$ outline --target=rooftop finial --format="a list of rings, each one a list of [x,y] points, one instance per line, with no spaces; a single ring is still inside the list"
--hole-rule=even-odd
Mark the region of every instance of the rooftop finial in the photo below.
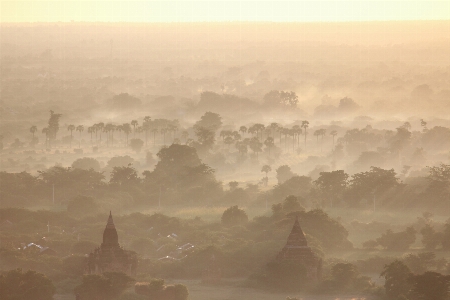
[[[110,213],[107,223],[107,226],[105,227],[110,228],[115,228],[113,220],[111,210]]]

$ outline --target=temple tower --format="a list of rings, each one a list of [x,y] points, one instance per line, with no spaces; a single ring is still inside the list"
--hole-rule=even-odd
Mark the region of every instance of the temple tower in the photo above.
[[[129,251],[124,250],[119,244],[117,231],[114,224],[111,211],[103,234],[103,240],[100,246],[90,253],[87,260],[87,265],[86,272],[89,274],[101,274],[105,272],[123,272],[131,276],[135,275],[137,264],[137,259],[136,255]]]
[[[310,247],[307,245],[307,241],[302,229],[300,225],[297,216],[292,229],[288,237],[286,245],[283,248],[278,254],[276,258],[278,261],[289,260],[304,265],[307,271],[307,276],[310,280],[315,281],[321,281],[322,265],[322,260],[314,254]]]

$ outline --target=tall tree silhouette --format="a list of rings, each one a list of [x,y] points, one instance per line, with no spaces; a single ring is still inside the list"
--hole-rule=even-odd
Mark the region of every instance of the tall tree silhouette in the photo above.
[[[122,130],[126,136],[126,144],[128,147],[128,139],[130,132],[131,134],[132,129],[130,124],[128,123],[124,123],[122,126]]]
[[[82,125],[78,125],[76,128],[76,132],[77,130],[80,134],[79,147],[80,149],[81,147],[81,134],[84,130],[84,126]]]
[[[247,127],[245,126],[240,126],[240,127],[239,131],[242,132],[243,136],[246,132],[247,134]]]
[[[297,137],[297,146],[299,149],[299,139],[300,135],[302,132],[301,126],[298,125],[294,125],[292,128],[292,129],[294,133]]]
[[[136,129],[137,124],[138,126],[138,121],[136,120],[132,120],[131,122],[131,126],[132,125],[134,129],[133,132],[134,132],[133,137],[135,137]]]
[[[270,155],[271,148],[274,146],[274,139],[271,137],[267,137],[265,141],[264,140],[264,145],[268,148],[269,152],[269,157]]]
[[[335,130],[334,130],[330,132],[330,136],[331,134],[333,138],[333,147],[334,149],[335,139],[336,134],[337,136],[337,131]]]
[[[91,146],[92,144],[92,135],[95,131],[95,130],[94,126],[90,126],[87,128],[87,132],[90,134],[91,138]]]
[[[53,113],[55,112],[52,110],[50,110],[50,117],[48,123],[48,145],[50,149],[51,147],[51,142],[55,140],[56,140],[56,135],[59,130],[59,121],[62,115],[62,114]]]
[[[145,145],[147,148],[148,134],[148,133],[151,129],[151,117],[149,116],[145,116],[144,119],[144,121],[142,125],[143,129],[145,132]]]
[[[104,131],[106,132],[107,136],[107,146],[109,142],[110,143],[112,144],[112,133],[114,130],[114,125],[110,123],[109,123],[105,125]]]
[[[71,145],[73,137],[73,131],[77,128],[73,125],[68,125],[67,130],[70,131],[71,135],[70,142],[70,147],[71,149]]]
[[[254,137],[250,140],[249,145],[249,146],[252,150],[257,156],[257,160],[258,158],[258,153],[262,151],[262,144],[257,137]]]
[[[304,140],[305,148],[306,150],[306,141],[307,133],[307,129],[309,126],[309,122],[307,120],[303,120],[305,121],[302,121],[301,128],[305,129],[304,130],[304,134],[305,138]]]
[[[154,146],[155,144],[156,134],[157,134],[159,130],[158,129],[157,127],[154,127],[152,130],[154,141]]]
[[[100,143],[102,140],[102,134],[101,134],[105,126],[106,125],[102,122],[101,122],[97,124],[98,130],[100,134],[99,136],[100,138]]]
[[[322,151],[323,141],[323,137],[324,137],[326,133],[326,129],[321,129],[320,128],[319,133],[321,137],[321,153]]]
[[[37,132],[37,127],[34,125],[30,127],[30,131],[32,134],[32,143],[30,144],[34,145],[35,137],[35,132]]]
[[[42,129],[42,133],[45,134],[45,147],[48,148],[48,141],[49,129],[46,127]]]

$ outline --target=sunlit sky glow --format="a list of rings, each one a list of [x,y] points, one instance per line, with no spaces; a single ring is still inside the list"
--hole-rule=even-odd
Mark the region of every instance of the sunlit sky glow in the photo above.
[[[450,1],[336,1],[193,1],[63,1],[43,1],[35,0],[33,1],[0,1],[0,22],[65,22],[74,21],[97,22],[208,22],[241,21],[303,22],[316,22],[394,20],[450,20]]]

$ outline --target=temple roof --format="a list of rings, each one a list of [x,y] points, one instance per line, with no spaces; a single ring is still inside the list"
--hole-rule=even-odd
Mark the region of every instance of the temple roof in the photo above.
[[[318,266],[319,260],[315,255],[309,246],[307,246],[307,241],[298,221],[298,217],[296,217],[293,227],[285,245],[282,250],[278,253],[277,258],[279,260],[293,260],[298,261],[303,264],[309,266]]]
[[[290,234],[287,240],[286,247],[292,248],[299,247],[307,247],[307,241],[305,236],[302,230],[298,220],[298,216],[297,216]]]

